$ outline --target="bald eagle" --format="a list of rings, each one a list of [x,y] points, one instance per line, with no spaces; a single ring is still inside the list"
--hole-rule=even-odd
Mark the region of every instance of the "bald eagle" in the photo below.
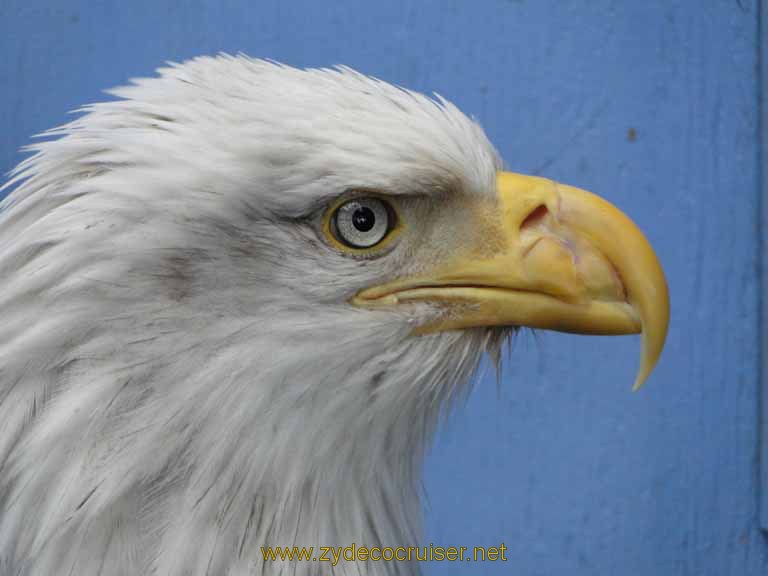
[[[274,561],[264,557],[264,546],[415,546],[421,533],[420,477],[423,458],[442,412],[462,392],[485,352],[494,354],[517,326],[597,334],[643,333],[643,350],[637,386],[647,377],[661,353],[668,320],[667,284],[656,256],[637,227],[611,204],[589,193],[542,178],[508,173],[480,127],[445,99],[428,97],[343,68],[302,70],[244,56],[219,55],[167,66],[156,76],[110,91],[118,99],[85,107],[77,120],[48,132],[10,176],[0,214],[0,567],[2,575],[92,575],[419,574],[418,561]]]

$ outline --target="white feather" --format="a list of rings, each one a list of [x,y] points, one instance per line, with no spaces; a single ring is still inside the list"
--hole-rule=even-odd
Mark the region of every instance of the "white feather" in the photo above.
[[[449,186],[467,194],[491,194],[499,160],[480,128],[444,99],[436,101],[349,70],[299,70],[259,60],[221,55],[163,68],[159,75],[112,91],[120,100],[86,106],[77,120],[45,134],[6,185],[15,187],[0,208],[0,575],[165,575],[327,574],[331,566],[322,562],[264,563],[260,546],[418,545],[421,531],[420,479],[423,456],[441,414],[471,377],[485,348],[497,348],[505,332],[480,330],[411,338],[412,322],[433,310],[418,307],[405,313],[364,312],[346,304],[352,293],[409,267],[407,252],[370,262],[344,257],[318,240],[307,217],[349,188],[374,188],[394,194],[430,195]],[[342,574],[417,574],[420,566],[398,562],[341,563],[332,572]]]

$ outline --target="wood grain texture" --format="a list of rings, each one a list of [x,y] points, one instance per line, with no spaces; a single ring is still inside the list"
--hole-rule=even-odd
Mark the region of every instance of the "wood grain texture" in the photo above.
[[[500,0],[469,3],[452,0],[334,1],[165,0],[122,2],[1,0],[0,11],[0,170],[8,170],[22,157],[17,150],[35,133],[67,120],[66,111],[104,97],[99,90],[150,72],[163,62],[222,50],[275,59],[301,67],[343,63],[404,86],[443,94],[482,122],[512,170],[540,173],[603,194],[633,217],[655,246],[668,273],[673,312],[668,345],[656,372],[641,393],[629,393],[639,353],[639,339],[522,334],[515,344],[498,389],[490,370],[469,400],[446,424],[426,466],[427,541],[444,546],[508,545],[508,563],[429,563],[427,574],[754,576],[768,573],[768,544],[758,522],[760,346],[758,92],[758,0],[650,0],[643,2],[556,0]]]

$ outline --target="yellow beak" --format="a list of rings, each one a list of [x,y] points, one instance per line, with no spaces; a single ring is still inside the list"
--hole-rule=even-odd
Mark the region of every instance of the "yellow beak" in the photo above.
[[[657,363],[665,341],[669,317],[669,295],[664,273],[652,248],[635,224],[617,208],[594,194],[541,178],[502,172],[497,174],[497,198],[493,211],[479,211],[478,224],[492,240],[456,256],[424,276],[405,278],[361,291],[352,302],[365,306],[390,306],[408,302],[425,301],[445,306],[445,313],[433,322],[418,329],[419,333],[484,326],[523,326],[586,334],[629,334],[642,332],[642,356],[634,388],[639,388]]]

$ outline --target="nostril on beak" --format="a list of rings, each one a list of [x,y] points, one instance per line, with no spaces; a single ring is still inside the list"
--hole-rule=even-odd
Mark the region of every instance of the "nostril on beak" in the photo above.
[[[534,227],[542,223],[548,213],[548,209],[544,204],[539,205],[531,212],[528,215],[523,221],[520,226],[520,231],[530,228]]]

